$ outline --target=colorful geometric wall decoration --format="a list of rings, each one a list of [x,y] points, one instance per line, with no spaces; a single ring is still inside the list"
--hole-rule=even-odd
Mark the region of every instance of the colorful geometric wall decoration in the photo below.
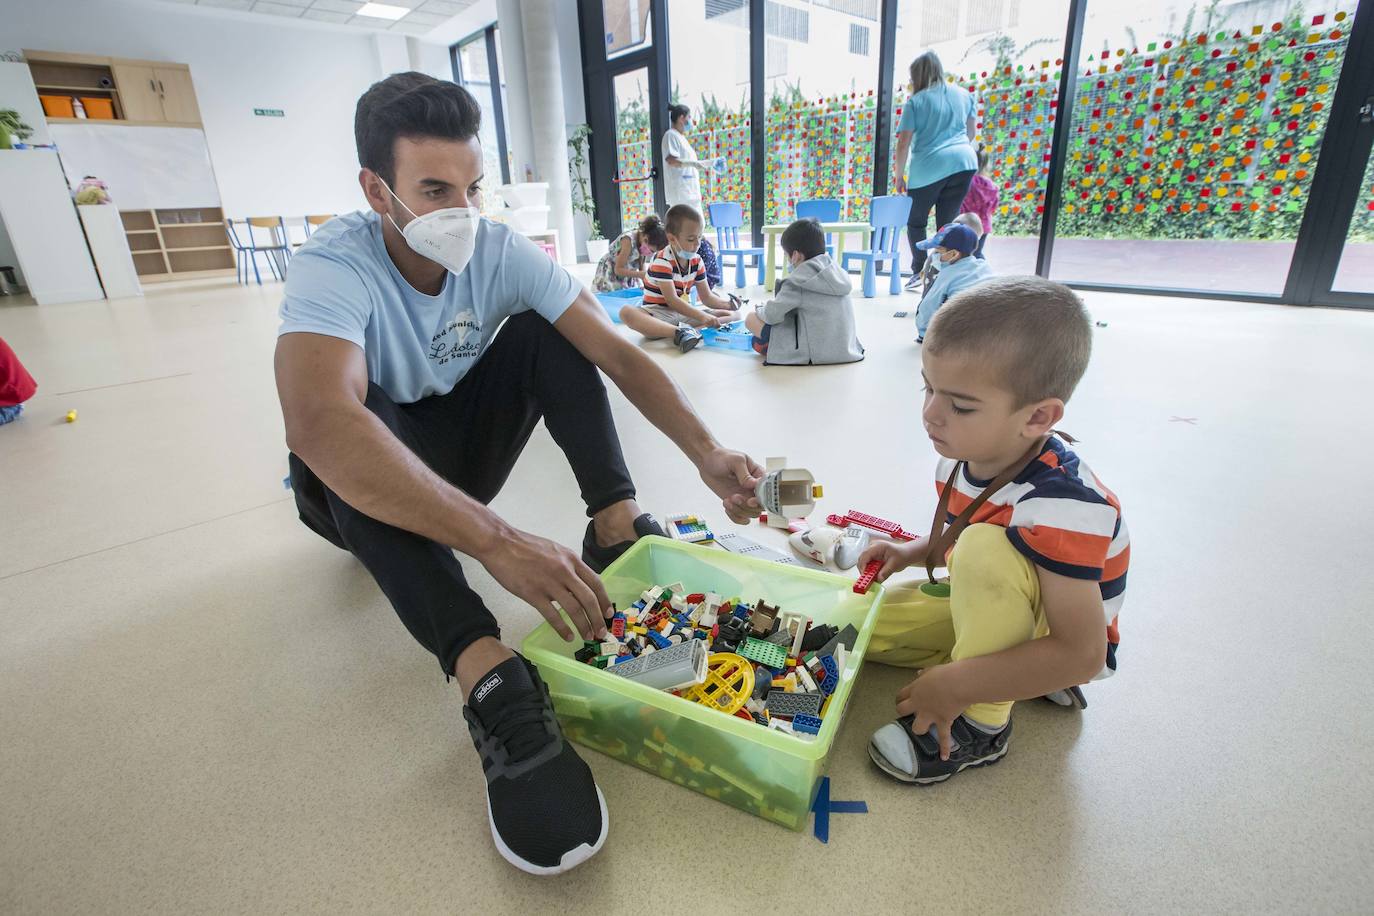
[[[1348,40],[1349,14],[1340,12],[1175,39],[1163,38],[1133,47],[1088,43],[1079,66],[1058,231],[1064,237],[1295,239]],[[846,219],[866,220],[872,193],[876,98],[871,90],[816,99],[773,98],[767,108],[764,222],[786,222],[799,199],[840,198]],[[956,77],[953,82],[976,95],[979,141],[990,153],[992,177],[1002,190],[993,230],[998,235],[1035,236],[1043,214],[1062,60],[1036,60]],[[698,105],[691,140],[700,158],[725,157],[726,173],[702,175],[703,201],[737,200],[751,222],[751,128],[746,101],[738,111]],[[654,149],[645,126],[620,133],[622,175],[645,175]],[[652,189],[642,183],[622,187],[622,216],[636,219],[652,207]],[[1374,238],[1374,181],[1356,211],[1351,238]],[[891,158],[905,96],[894,98]]]

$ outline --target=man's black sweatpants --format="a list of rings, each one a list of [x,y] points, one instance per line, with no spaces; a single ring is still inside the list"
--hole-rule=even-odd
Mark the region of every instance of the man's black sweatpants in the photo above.
[[[379,386],[369,383],[366,404],[404,445],[417,454],[433,471],[481,503],[489,503],[501,490],[540,417],[570,463],[589,516],[619,501],[634,498],[635,492],[622,454],[605,388],[597,369],[536,312],[525,312],[508,319],[484,354],[449,393],[427,397],[410,404],[396,404]],[[436,656],[445,674],[452,674],[458,655],[476,639],[501,633],[494,617],[468,583],[450,547],[368,517],[341,500],[293,453],[289,459],[292,486],[302,522],[329,541],[353,553],[366,566],[412,635]]]

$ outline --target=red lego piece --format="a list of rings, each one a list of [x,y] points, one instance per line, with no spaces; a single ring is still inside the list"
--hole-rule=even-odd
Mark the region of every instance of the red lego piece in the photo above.
[[[705,593],[694,593],[687,596],[685,600],[691,604],[699,603],[705,600]]]
[[[908,541],[916,539],[917,535],[906,531],[897,523],[859,512],[850,509],[847,514],[842,516],[832,514],[826,518],[829,523],[838,527],[848,527],[851,523],[887,534],[894,539]]]
[[[612,634],[618,639],[623,639],[625,632],[625,618],[617,617],[612,620],[610,629]]]
[[[754,721],[751,713],[747,709],[741,708],[734,713],[734,715],[752,723]]]
[[[882,561],[876,559],[869,562],[857,579],[853,587],[853,592],[859,594],[865,594],[875,579],[882,566]]]

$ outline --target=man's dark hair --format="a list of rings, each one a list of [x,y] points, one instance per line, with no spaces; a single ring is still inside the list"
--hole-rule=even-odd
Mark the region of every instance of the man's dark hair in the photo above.
[[[679,118],[690,114],[690,110],[686,105],[680,104],[673,104],[668,108],[670,119],[670,126],[672,126]]]
[[[789,256],[794,252],[801,252],[804,258],[808,260],[826,252],[825,232],[818,221],[813,218],[805,218],[793,222],[782,232],[781,243],[784,252]]]
[[[460,85],[412,71],[394,74],[372,85],[359,99],[355,114],[355,138],[360,165],[377,173],[390,184],[394,184],[394,141],[398,138],[433,138],[464,141],[476,136],[480,128],[481,110],[473,96]]]

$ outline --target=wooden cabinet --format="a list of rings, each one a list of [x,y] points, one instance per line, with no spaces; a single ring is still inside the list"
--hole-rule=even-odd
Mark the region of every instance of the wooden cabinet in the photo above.
[[[152,124],[200,125],[201,117],[188,65],[178,63],[97,57],[64,53],[24,50],[38,91],[61,96],[79,97],[84,94],[112,100],[115,119]]]
[[[153,75],[159,90],[164,120],[177,123],[200,123],[200,114],[190,74],[188,68],[168,67],[155,67]]]
[[[127,63],[112,63],[111,68],[126,120],[163,122],[163,107],[156,83],[154,67]]]

